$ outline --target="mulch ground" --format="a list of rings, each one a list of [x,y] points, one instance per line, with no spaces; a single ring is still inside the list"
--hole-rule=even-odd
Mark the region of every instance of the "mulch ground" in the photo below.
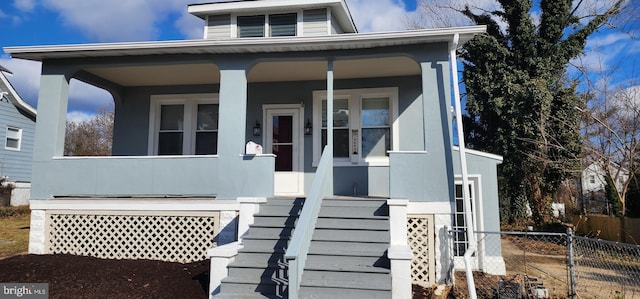
[[[25,283],[49,283],[50,298],[207,298],[209,279],[209,261],[203,261],[186,264],[144,260],[107,260],[90,257],[67,255],[20,255],[0,260],[0,283],[14,282]]]

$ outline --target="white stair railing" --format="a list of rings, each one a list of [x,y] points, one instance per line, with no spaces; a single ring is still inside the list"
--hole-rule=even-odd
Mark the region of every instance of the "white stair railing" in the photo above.
[[[333,157],[332,148],[327,146],[324,150],[317,169],[309,194],[305,200],[304,205],[294,231],[288,248],[285,254],[285,259],[288,263],[288,276],[289,280],[288,293],[290,299],[297,299],[303,272],[313,233],[314,232],[323,197],[327,195],[329,184],[332,179],[332,163]]]

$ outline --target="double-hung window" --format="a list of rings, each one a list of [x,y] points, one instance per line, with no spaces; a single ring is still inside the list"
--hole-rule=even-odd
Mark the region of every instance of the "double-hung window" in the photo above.
[[[340,166],[357,165],[388,165],[388,151],[398,148],[398,140],[397,107],[398,103],[397,94],[397,88],[375,88],[370,89],[338,90],[334,91],[333,112],[333,130],[334,156],[336,165]],[[327,102],[326,91],[315,91],[314,96],[314,163],[318,162],[322,149],[327,143]]]
[[[285,14],[253,15],[236,17],[237,37],[243,38],[250,37],[267,37],[290,36],[296,36],[298,24],[298,13],[287,13]]]
[[[475,228],[470,228],[466,220],[466,212],[463,193],[463,185],[461,181],[456,181],[455,188],[455,211],[453,217],[452,229],[453,231],[453,250],[454,256],[459,257],[464,256],[469,245],[467,234],[467,230],[471,229],[474,231],[478,231],[478,223],[475,223]],[[475,213],[475,207],[479,200],[477,200],[476,179],[473,179],[469,181],[468,189],[469,187],[471,206],[471,214]],[[478,219],[474,214],[473,219]]]
[[[6,132],[5,149],[17,151],[20,151],[21,145],[22,133],[22,129],[14,127],[7,127]]]
[[[217,154],[218,126],[218,99],[216,94],[190,94],[188,95],[162,95],[152,96],[151,100],[149,150],[149,155],[202,155]]]

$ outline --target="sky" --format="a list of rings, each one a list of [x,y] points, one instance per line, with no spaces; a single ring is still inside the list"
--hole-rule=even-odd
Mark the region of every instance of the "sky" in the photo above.
[[[187,13],[187,4],[215,2],[217,0],[138,0],[116,1],[94,0],[1,0],[0,5],[0,47],[54,45],[112,42],[199,39],[203,36],[204,24],[202,20]],[[618,30],[604,30],[589,39],[587,46],[588,53],[575,62],[593,69],[618,67],[614,84],[639,76],[634,72],[640,72],[640,61],[636,61],[640,50],[640,43],[626,32]],[[421,12],[417,8],[417,0],[346,0],[359,32],[374,32],[403,30],[411,26],[407,20],[420,19]],[[7,77],[21,97],[33,107],[37,107],[40,67],[40,63],[12,58],[2,50],[0,54],[0,64],[14,73]],[[109,106],[112,101],[110,94],[72,79],[70,90],[68,119],[76,121],[87,119],[98,110]],[[494,9],[498,7],[494,0],[450,0],[449,4],[464,5],[467,1],[480,9]],[[587,0],[602,4],[602,0]],[[456,20],[454,26],[465,22]],[[632,33],[640,29],[631,27]]]

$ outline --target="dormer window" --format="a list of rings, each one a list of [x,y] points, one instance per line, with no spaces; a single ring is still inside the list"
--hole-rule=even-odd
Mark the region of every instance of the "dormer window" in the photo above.
[[[274,37],[277,36],[296,36],[297,18],[297,14],[278,14],[274,15],[269,15],[269,26],[270,36]]]
[[[265,17],[264,15],[257,15],[255,16],[238,16],[237,19],[238,37],[264,37]]]
[[[298,17],[296,13],[291,13],[287,14],[258,15],[246,16],[237,16],[237,36],[241,38],[248,37],[267,37],[290,36],[296,36],[297,22]]]

